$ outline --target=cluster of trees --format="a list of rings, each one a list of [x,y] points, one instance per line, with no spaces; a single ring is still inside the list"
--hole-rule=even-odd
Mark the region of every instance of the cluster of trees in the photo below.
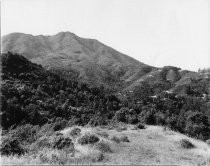
[[[104,114],[114,114],[113,112],[119,109],[119,101],[114,95],[105,95],[105,90],[101,87],[95,87],[89,88],[86,84],[66,79],[59,75],[50,71],[46,71],[40,66],[32,63],[22,56],[16,54],[9,53],[1,55],[2,65],[2,75],[3,83],[1,87],[2,111],[1,116],[3,129],[7,129],[12,126],[17,126],[23,124],[42,125],[58,117],[68,120],[72,120],[79,124],[87,124],[92,117],[97,113]]]
[[[192,89],[191,93],[183,95],[178,95],[169,91],[163,91],[157,94],[153,93],[157,90],[154,90],[156,86],[147,83],[143,83],[132,92],[134,93],[127,93],[126,99],[124,98],[122,99],[124,108],[119,111],[120,119],[125,122],[129,122],[129,119],[140,122],[148,124],[157,125],[163,125],[168,127],[179,132],[184,133],[192,137],[197,137],[195,138],[206,140],[210,138],[210,100],[208,91],[206,89],[210,80],[199,80],[187,85]],[[204,95],[202,94],[205,93],[207,97],[199,97]],[[133,110],[134,113],[130,114],[129,111]],[[121,113],[125,111],[127,113]],[[124,110],[127,109],[127,111]]]
[[[103,86],[99,87],[90,87],[83,83],[68,79],[61,74],[44,69],[40,66],[32,63],[22,56],[16,54],[8,53],[1,55],[2,65],[2,76],[3,82],[1,88],[1,102],[2,107],[1,118],[2,126],[3,130],[14,129],[19,126],[27,124],[34,125],[43,126],[54,123],[53,128],[56,131],[63,128],[67,125],[72,124],[84,125],[88,124],[95,125],[103,125],[108,123],[112,120],[121,121],[127,123],[135,124],[140,122],[148,124],[165,125],[172,129],[189,135],[190,136],[205,140],[210,138],[210,127],[209,114],[210,106],[208,98],[204,99],[199,96],[204,93],[209,94],[207,89],[210,79],[194,81],[189,85],[190,89],[188,95],[183,96],[172,93],[162,92],[173,86],[170,81],[158,82],[151,84],[144,82],[131,93],[126,94],[126,97],[122,98],[106,93],[108,92]]]

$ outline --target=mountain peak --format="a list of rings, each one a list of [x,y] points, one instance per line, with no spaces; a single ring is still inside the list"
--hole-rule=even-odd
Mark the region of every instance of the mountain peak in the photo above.
[[[82,38],[78,36],[73,33],[66,31],[68,32],[60,32],[54,35],[49,36],[39,35],[35,36],[21,33],[15,33],[7,35],[3,38],[2,43],[2,49],[3,53],[10,51],[14,53],[18,53],[35,63],[41,64],[43,67],[61,69],[67,71],[73,71],[78,73],[78,77],[89,82],[99,84],[96,82],[115,82],[121,80],[126,79],[132,75],[137,69],[139,70],[145,66],[149,66],[138,61],[133,58],[121,53],[114,49],[94,39],[90,39]]]

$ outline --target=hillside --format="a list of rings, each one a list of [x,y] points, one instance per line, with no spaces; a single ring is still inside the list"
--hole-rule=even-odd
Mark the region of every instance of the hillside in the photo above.
[[[76,123],[87,124],[97,111],[101,112],[102,108],[106,112],[109,107],[112,107],[113,111],[119,109],[119,100],[115,96],[107,95],[101,90],[97,88],[90,88],[85,84],[77,82],[73,80],[68,80],[55,73],[46,70],[40,66],[29,61],[25,57],[15,54],[8,53],[1,55],[2,69],[2,77],[1,90],[2,94],[1,121],[1,125],[3,129],[7,129],[12,126],[16,126],[29,123],[36,125],[41,125],[57,118],[64,118],[67,120],[72,120]],[[111,110],[108,114],[112,114]]]
[[[191,141],[194,145],[191,151],[179,150],[172,140],[160,142],[160,147],[153,141],[159,138],[159,135],[154,135],[156,131],[145,129],[146,133],[142,133],[138,134],[140,130],[145,128],[145,124],[152,125],[163,126],[170,129],[207,142],[208,144],[210,137],[210,115],[209,117],[210,100],[208,90],[209,79],[205,79],[192,80],[188,87],[186,96],[179,96],[174,93],[162,92],[166,85],[158,83],[156,88],[152,87],[148,82],[141,82],[142,87],[135,89],[135,91],[123,99],[109,93],[103,88],[90,87],[86,84],[74,80],[68,79],[57,73],[46,69],[41,66],[31,62],[21,55],[9,53],[1,54],[2,69],[1,96],[1,119],[2,133],[0,150],[4,163],[17,163],[21,162],[27,164],[31,162],[43,164],[63,164],[71,161],[72,163],[89,162],[94,162],[121,163],[121,161],[128,163],[155,163],[159,161],[162,163],[174,163],[175,159],[167,160],[162,156],[169,152],[169,157],[175,154],[183,163],[190,164],[195,161],[203,160],[205,156],[204,149],[208,149],[206,144],[202,143],[202,147],[195,142]],[[165,67],[161,71],[158,79],[177,79],[176,72],[171,71],[171,67]],[[175,152],[171,153],[162,147],[166,142],[169,147],[174,148]],[[153,97],[154,89],[158,90],[159,85],[163,86],[158,96]],[[98,127],[105,128],[101,133],[90,133]],[[110,155],[105,152],[112,152],[113,147],[113,153],[122,161],[114,160],[114,155]],[[121,132],[128,137],[118,138],[117,132]],[[154,150],[148,149],[149,148],[145,142],[149,142],[153,146]],[[198,148],[202,155],[198,156],[193,150]],[[129,139],[131,143],[125,149],[123,146]],[[137,155],[132,155],[134,158],[128,156],[132,151],[136,151]],[[127,130],[127,126],[131,125],[135,131]],[[136,140],[144,140],[144,147],[140,146],[142,144]],[[111,138],[101,139],[108,136],[103,131],[106,131]],[[187,161],[181,157],[180,154],[186,155]],[[184,148],[190,144],[184,140]],[[69,128],[74,131],[66,134]],[[167,85],[170,89],[171,84],[170,80]],[[80,129],[73,129],[74,126],[79,126]],[[110,147],[106,144],[106,140],[110,143]],[[205,93],[206,97],[199,97]],[[163,134],[158,129],[158,134]],[[161,148],[165,153],[160,152]],[[85,134],[84,131],[91,132]],[[108,131],[106,130],[116,130],[117,131]],[[141,75],[141,71],[137,74]]]
[[[69,150],[66,155],[64,148],[59,151],[48,149],[39,150],[36,154],[26,156],[16,157],[2,156],[2,164],[43,164],[47,163],[56,164],[91,164],[102,165],[106,164],[111,165],[134,165],[145,164],[149,165],[153,164],[158,165],[171,165],[194,166],[202,165],[203,166],[208,166],[210,163],[210,146],[204,142],[194,139],[173,131],[166,129],[165,130],[159,126],[146,126],[146,129],[134,129],[134,125],[124,125],[126,129],[120,131],[116,128],[103,128],[99,127],[95,128],[87,127],[76,127],[81,130],[81,135],[74,137],[75,151],[75,156],[73,156]],[[80,145],[78,140],[84,135],[90,133],[100,138],[100,141],[92,144],[88,144]],[[71,132],[75,127],[71,128],[66,128],[59,133],[65,137],[71,137]],[[182,139],[188,140],[195,147],[187,148],[183,147],[181,143]],[[117,141],[117,138],[125,138],[121,141]]]
[[[2,51],[5,53],[9,51],[15,53],[19,53],[34,63],[41,64],[45,69],[56,71],[67,78],[74,79],[87,83],[92,86],[100,87],[101,85],[113,92],[134,90],[136,86],[140,85],[142,81],[154,86],[161,84],[162,88],[156,91],[158,92],[162,90],[169,90],[181,94],[185,93],[185,88],[190,83],[192,79],[196,79],[205,78],[201,74],[185,70],[171,66],[166,66],[162,68],[158,68],[147,65],[115,50],[94,39],[88,39],[82,38],[70,32],[62,32],[51,36],[46,36],[40,35],[36,36],[20,33],[13,33],[2,37]]]
[[[9,51],[11,52],[18,53],[22,55],[31,61],[40,64],[46,68],[51,68],[60,69],[77,75],[79,79],[81,79],[93,85],[108,84],[108,85],[118,83],[122,80],[126,79],[135,73],[136,70],[140,70],[143,66],[148,66],[132,58],[117,51],[110,47],[105,45],[98,41],[94,39],[87,39],[79,37],[72,33],[68,32],[61,32],[57,34],[52,36],[42,36],[44,35],[34,36],[30,35],[21,33],[14,33],[7,35],[2,38],[2,51],[5,52]]]

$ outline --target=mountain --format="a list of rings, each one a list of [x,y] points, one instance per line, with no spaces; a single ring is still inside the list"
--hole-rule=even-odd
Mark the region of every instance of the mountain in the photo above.
[[[72,33],[68,32],[61,32],[57,34],[52,36],[45,36],[41,35],[35,36],[27,34],[19,33],[14,33],[7,35],[2,38],[2,49],[3,53],[10,51],[11,52],[18,53],[22,55],[31,61],[42,65],[47,68],[56,69],[61,69],[66,72],[70,74],[75,74],[80,79],[88,82],[92,84],[98,85],[102,83],[109,85],[113,83],[118,83],[122,80],[126,80],[144,67],[150,67],[128,56],[117,51],[110,47],[105,45],[98,41],[94,39],[87,39],[79,37]]]
[[[115,92],[121,90],[125,91],[128,90],[133,90],[135,87],[140,85],[142,81],[157,86],[157,88],[161,82],[162,89],[157,91],[166,90],[170,90],[179,93],[185,92],[186,85],[190,83],[192,79],[197,79],[201,78],[201,74],[185,70],[171,66],[166,66],[162,68],[158,68],[147,65],[132,58],[94,39],[88,39],[82,38],[70,32],[61,32],[52,36],[45,36],[41,35],[35,36],[22,33],[13,33],[2,37],[2,49],[3,53],[10,52],[21,54],[32,62],[40,64],[47,69],[57,71],[57,73],[64,75],[69,78],[75,78],[79,81],[85,82],[93,86],[98,86],[103,85]]]

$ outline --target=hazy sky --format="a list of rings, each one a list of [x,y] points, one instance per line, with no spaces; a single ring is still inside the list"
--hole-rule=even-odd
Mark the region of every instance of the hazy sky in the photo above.
[[[1,0],[1,34],[3,35],[14,32],[21,32],[36,35],[42,34],[47,35],[53,35],[61,31],[70,31],[81,37],[94,38],[116,49],[121,52],[133,57],[147,64],[159,67],[166,65],[174,65],[185,69],[196,70],[200,67],[210,67],[210,0]]]

